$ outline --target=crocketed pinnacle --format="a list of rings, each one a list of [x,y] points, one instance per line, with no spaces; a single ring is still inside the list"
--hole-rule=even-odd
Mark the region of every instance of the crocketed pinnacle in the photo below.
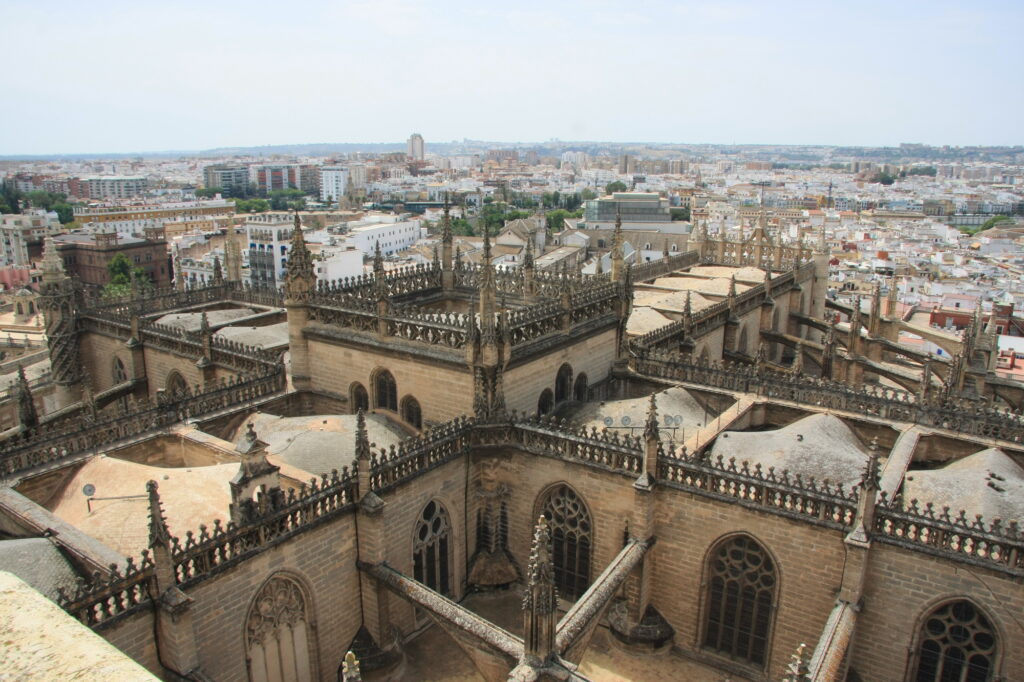
[[[293,284],[300,280],[304,282],[311,287],[315,279],[312,258],[304,239],[299,216],[296,212],[294,219],[294,227],[292,235],[290,252],[288,256],[286,269],[289,288],[291,289]]]
[[[370,458],[370,445],[367,432],[364,413],[361,407],[357,412],[356,445],[355,452],[357,460],[366,461],[368,462]]]
[[[171,537],[163,512],[158,490],[158,484],[154,479],[147,482],[147,488],[149,508],[149,548],[160,546],[166,547],[170,545]]]
[[[534,609],[539,613],[552,613],[557,605],[557,600],[550,546],[551,540],[551,534],[548,520],[542,515],[538,520],[534,533],[527,573],[527,588],[525,593],[523,606],[524,610]]]
[[[650,398],[645,425],[644,434],[645,439],[652,439],[656,440],[659,438],[658,415],[656,401],[656,394],[652,394]]]

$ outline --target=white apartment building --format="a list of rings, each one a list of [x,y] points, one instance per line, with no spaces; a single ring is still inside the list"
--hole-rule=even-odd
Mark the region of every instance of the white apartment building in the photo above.
[[[364,253],[352,246],[342,246],[336,247],[328,246],[321,249],[319,258],[314,262],[317,279],[324,281],[332,281],[348,277],[353,277],[363,274]]]
[[[40,242],[47,236],[60,233],[62,228],[56,212],[46,212],[40,209],[28,211],[22,214],[0,214],[0,266],[14,265],[21,266],[29,265],[28,242]]]
[[[378,241],[383,255],[391,255],[409,247],[421,237],[422,233],[420,219],[401,220],[396,216],[384,216],[371,218],[373,222],[366,220],[349,223],[350,230],[348,237],[349,243],[361,252],[367,255],[372,255]]]
[[[320,169],[320,199],[323,201],[332,201],[336,202],[346,195],[350,174],[349,169],[345,167],[333,166],[325,166]],[[363,167],[364,180],[365,178],[365,167]]]
[[[146,177],[140,176],[101,176],[97,177],[82,178],[82,182],[87,188],[89,199],[125,199],[143,195],[148,188],[148,181]]]

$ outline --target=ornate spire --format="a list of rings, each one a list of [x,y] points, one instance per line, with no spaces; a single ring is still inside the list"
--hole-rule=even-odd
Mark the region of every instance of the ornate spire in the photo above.
[[[149,548],[161,547],[169,548],[171,541],[171,536],[163,512],[158,490],[158,484],[154,479],[147,482],[147,489],[149,505]]]
[[[801,643],[792,657],[786,669],[786,675],[782,678],[782,682],[806,682],[808,678],[809,670],[807,663],[808,656],[806,650],[806,643]]]
[[[551,535],[547,519],[541,515],[536,525],[526,578],[527,582],[523,596],[524,624],[524,656],[527,661],[544,664],[555,652],[555,637],[557,605],[557,593],[554,581],[554,574],[550,550]]]
[[[303,234],[299,214],[295,213],[291,243],[291,247],[288,255],[286,275],[286,289],[288,297],[294,300],[304,300],[312,291],[315,284],[315,274],[312,261],[312,257],[306,245]]]
[[[225,251],[224,265],[226,270],[225,275],[228,282],[241,282],[241,255],[240,248],[237,241],[237,234],[233,220],[229,219],[226,231],[224,252]]]
[[[651,394],[645,422],[644,437],[648,440],[659,440],[658,415],[656,401],[656,394]]]
[[[376,240],[373,259],[373,271],[375,276],[379,277],[383,276],[384,272],[383,258],[379,240]]]
[[[67,278],[62,261],[52,236],[46,236],[44,242],[44,255],[42,261],[42,266],[43,282],[49,282],[58,281]]]
[[[359,408],[357,412],[356,439],[355,455],[357,461],[370,461],[370,446],[363,409]]]
[[[689,321],[692,317],[691,290],[687,290],[686,295],[683,313],[684,320]]]
[[[611,253],[611,279],[616,282],[622,278],[624,266],[622,225],[620,209],[616,208],[616,215],[615,228],[613,234]]]
[[[523,269],[534,269],[533,239],[532,235],[528,235],[525,246],[525,249],[523,259]]]
[[[896,310],[898,302],[898,285],[896,277],[894,275],[889,282],[889,287],[886,304],[886,317],[894,317],[896,314]]]
[[[442,223],[442,241],[452,242],[452,234],[450,212],[449,194],[446,190],[444,197],[444,209]]]
[[[218,285],[223,283],[224,279],[223,276],[223,272],[219,256],[215,255],[214,259],[213,268],[213,283]]]
[[[23,365],[18,365],[16,390],[19,420],[22,426],[27,430],[34,430],[38,425],[38,416],[28,381],[25,374]]]

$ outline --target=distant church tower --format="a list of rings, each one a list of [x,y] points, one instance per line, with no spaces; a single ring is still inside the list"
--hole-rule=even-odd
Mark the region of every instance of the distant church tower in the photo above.
[[[57,410],[77,402],[81,399],[79,382],[82,377],[75,314],[74,287],[70,277],[65,273],[62,262],[52,238],[48,236],[45,241],[42,281],[40,288],[40,307],[44,313],[52,376],[57,388],[55,394]]]

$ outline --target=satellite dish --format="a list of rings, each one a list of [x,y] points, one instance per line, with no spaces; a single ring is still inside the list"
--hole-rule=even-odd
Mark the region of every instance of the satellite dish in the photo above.
[[[613,425],[613,421],[612,417],[608,416],[610,417],[605,417],[603,421],[606,426],[611,426]]]
[[[621,419],[621,421],[624,426],[628,426],[631,422],[631,418],[627,415],[624,415]]]
[[[678,425],[682,425],[683,421],[683,417],[680,415],[676,415],[675,418],[675,425],[680,426]]]
[[[95,486],[92,484],[84,484],[82,491],[85,496],[90,497],[95,494]]]
[[[664,420],[666,426],[672,426],[674,422],[673,417],[670,415],[665,415]]]

